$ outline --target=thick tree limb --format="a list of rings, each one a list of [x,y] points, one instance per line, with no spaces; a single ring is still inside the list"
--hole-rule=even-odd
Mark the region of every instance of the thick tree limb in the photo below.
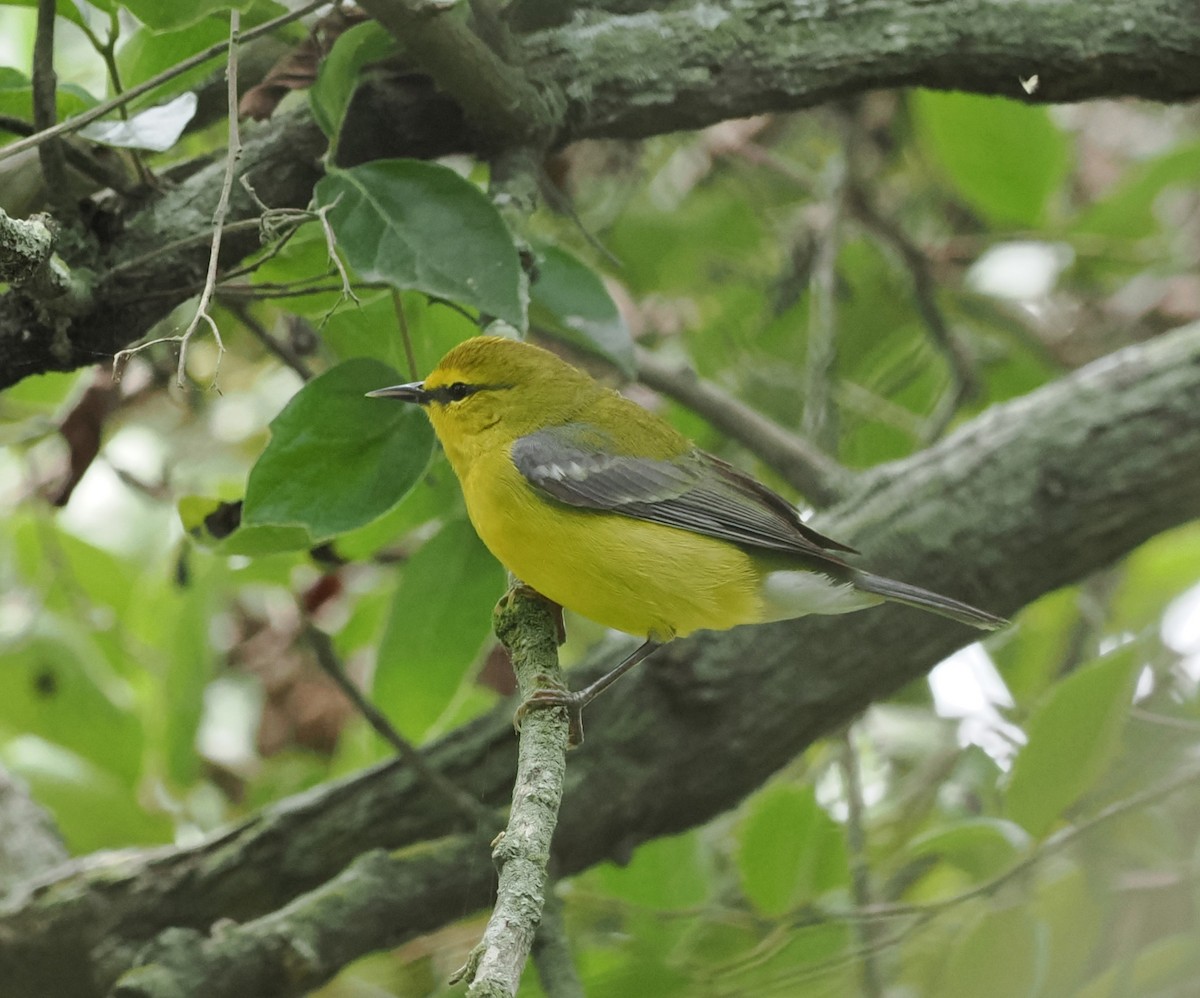
[[[738,3],[695,2],[624,15],[580,9],[569,22],[516,38],[508,64],[525,70],[525,85],[504,93],[534,93],[531,106],[505,107],[505,119],[539,123],[535,130],[552,146],[590,137],[631,138],[705,126],[726,118],[811,107],[834,98],[890,85],[950,88],[1047,102],[1123,95],[1178,102],[1200,96],[1200,23],[1193,0],[1096,0],[1092,3],[1033,0],[824,0],[805,4],[762,0]],[[45,313],[34,300],[19,293],[0,298],[0,389],[34,372],[72,369],[101,360],[143,337],[158,319],[199,290],[205,259],[201,243],[186,242],[209,232],[214,181],[210,168],[144,208],[131,205],[123,214],[124,230],[112,243],[64,261],[72,270],[93,267],[100,277],[91,307],[72,317]],[[469,126],[459,106],[418,74],[407,71],[360,92],[357,104],[371,119],[353,144],[340,147],[356,161],[383,156],[435,156],[454,151],[495,153],[497,135]],[[309,201],[324,140],[305,113],[271,121],[267,132],[247,142],[244,164],[263,200],[273,207],[303,207]],[[189,248],[153,257],[130,281],[103,281],[104,270],[182,240]],[[253,239],[229,240],[224,265],[253,249]],[[249,198],[232,206],[229,224],[258,216]],[[1018,80],[1039,74],[1039,90],[1027,98]],[[410,8],[408,1],[390,0],[378,8]],[[558,117],[544,135],[547,107]],[[523,141],[525,127],[509,139]]]
[[[994,408],[925,452],[865,474],[854,495],[816,521],[816,526],[862,549],[874,569],[1009,613],[1048,591],[1101,569],[1154,535],[1200,516],[1200,334],[1199,323],[1115,354],[1022,398]],[[554,850],[557,872],[567,875],[628,851],[642,841],[694,826],[733,806],[813,740],[838,728],[873,700],[889,695],[975,636],[952,623],[900,607],[880,607],[850,617],[822,618],[699,635],[673,644],[591,707],[589,739],[571,758]],[[388,765],[288,801],[199,848],[124,855],[104,870],[80,866],[9,902],[0,915],[0,977],[17,993],[92,998],[128,969],[138,948],[169,925],[206,931],[220,918],[258,919],[315,889],[371,848],[400,849],[447,835],[458,816],[400,766]],[[430,761],[464,789],[494,807],[505,802],[516,762],[509,703],[492,715],[455,732],[429,751]],[[478,905],[492,888],[494,873],[482,841],[475,862],[452,852],[457,869],[451,885],[432,876],[389,894],[391,931],[363,941],[371,946],[392,945],[430,928],[428,911],[456,917]],[[430,869],[441,868],[452,846],[426,845]],[[577,686],[599,667],[572,678]]]

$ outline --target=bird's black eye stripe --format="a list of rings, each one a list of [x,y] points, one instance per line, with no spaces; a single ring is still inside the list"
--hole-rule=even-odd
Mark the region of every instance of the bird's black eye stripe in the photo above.
[[[469,384],[461,382],[455,382],[448,385],[439,386],[426,390],[428,400],[444,405],[461,401],[481,391],[494,390],[511,387],[507,385],[483,384]]]
[[[455,382],[451,384],[439,386],[427,390],[428,397],[432,401],[443,405],[448,403],[460,401],[479,391],[483,386],[470,385],[460,382]]]

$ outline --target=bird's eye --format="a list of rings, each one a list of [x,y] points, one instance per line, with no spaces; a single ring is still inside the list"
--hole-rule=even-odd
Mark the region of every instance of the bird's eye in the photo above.
[[[446,395],[452,401],[460,401],[472,394],[472,388],[461,382],[455,382],[446,388]]]

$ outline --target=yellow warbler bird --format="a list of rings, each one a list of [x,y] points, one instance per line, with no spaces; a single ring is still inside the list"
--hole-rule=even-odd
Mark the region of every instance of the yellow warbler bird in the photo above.
[[[539,347],[499,337],[475,337],[450,350],[425,381],[379,389],[367,394],[419,404],[426,410],[463,490],[470,519],[484,544],[509,571],[542,595],[601,624],[644,638],[645,643],[607,675],[579,692],[540,690],[522,707],[567,706],[575,742],[582,738],[581,708],[662,643],[694,631],[858,610],[890,599],[984,629],[1000,628],[1006,621],[954,599],[852,567],[838,554],[854,551],[805,525],[792,505],[753,477],[702,451],[663,420]]]

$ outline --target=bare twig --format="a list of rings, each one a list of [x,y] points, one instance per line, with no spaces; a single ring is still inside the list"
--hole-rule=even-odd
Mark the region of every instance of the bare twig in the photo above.
[[[865,807],[858,756],[853,740],[852,725],[843,730],[839,740],[838,767],[841,774],[847,806],[847,817],[845,835],[855,904],[858,909],[868,909],[873,902],[866,846]],[[882,998],[884,992],[876,954],[877,934],[873,923],[863,922],[858,927],[863,956],[861,967],[864,995],[868,998]]]
[[[57,119],[56,92],[56,75],[53,64],[56,11],[56,0],[39,0],[36,32],[33,57],[33,123],[39,130],[52,128]],[[70,210],[70,190],[67,179],[66,161],[61,141],[56,140],[39,146],[40,161],[50,202],[60,212]]]
[[[290,368],[304,381],[312,380],[313,373],[301,356],[288,344],[275,336],[250,312],[246,302],[240,300],[228,306],[230,310],[265,348]]]
[[[543,992],[550,998],[586,998],[572,955],[562,911],[563,903],[551,888],[547,893],[542,918],[533,942],[532,956]]]
[[[496,904],[481,940],[451,981],[469,980],[468,997],[514,996],[529,955],[545,901],[551,840],[562,795],[568,740],[568,723],[565,709],[555,708],[528,712],[521,726],[517,772],[508,826],[495,841],[492,856],[500,872]],[[559,680],[557,653],[557,623],[552,606],[539,595],[517,584],[497,604],[494,631],[509,651],[522,697]]]
[[[320,222],[326,243],[328,256],[341,281],[343,298],[347,298],[360,305],[360,301],[355,293],[348,273],[337,251],[337,244],[336,235],[328,217],[328,212],[336,207],[341,195],[330,204],[319,207],[314,213]]]
[[[440,793],[468,823],[469,828],[485,827],[485,823],[493,819],[492,812],[454,784],[444,774],[430,766],[425,757],[414,745],[402,736],[376,706],[368,700],[346,674],[327,634],[308,622],[305,627],[305,635],[316,655],[318,664],[359,711],[378,734],[394,748],[401,759],[430,786]]]
[[[398,291],[393,291],[392,297],[393,305],[396,314],[407,363],[409,377],[415,380],[418,376],[417,367],[410,331],[403,305],[402,297]]]
[[[829,165],[831,174],[825,199],[827,215],[817,241],[817,250],[811,278],[807,348],[805,364],[805,393],[802,426],[806,437],[827,452],[833,452],[837,438],[836,413],[833,396],[837,355],[837,265],[849,172],[847,161],[851,136],[845,126],[843,148],[834,154]]]
[[[219,329],[209,310],[217,281],[221,243],[235,175],[242,148],[238,123],[238,98],[237,83],[238,49],[240,29],[240,12],[236,8],[231,10],[228,47],[227,82],[228,116],[228,146],[226,154],[226,167],[213,221],[213,229],[208,269],[204,285],[196,311],[182,335],[157,339],[136,347],[119,351],[114,357],[114,372],[118,371],[126,359],[145,347],[164,342],[179,342],[179,356],[176,382],[181,389],[184,385],[188,346],[201,321],[207,323],[217,343],[218,353],[213,375],[213,384],[216,385],[220,364],[225,348]]]
[[[58,137],[76,131],[194,68],[227,52],[229,46],[227,40],[217,43],[122,93],[84,112],[17,142],[0,148],[0,161]],[[301,18],[327,5],[328,0],[315,0],[308,5],[255,27],[240,37],[242,43],[272,32],[276,29]]]
[[[951,386],[931,418],[927,443],[939,437],[960,405],[978,392],[978,380],[969,358],[950,329],[936,298],[937,286],[928,259],[925,254],[894,221],[883,216],[872,202],[863,184],[852,183],[846,193],[846,207],[856,220],[899,255],[912,280],[915,304],[934,346],[945,359],[950,371]]]
[[[759,457],[816,506],[825,506],[834,502],[846,493],[851,483],[851,473],[826,454],[798,435],[790,432],[698,376],[693,371],[674,367],[653,354],[638,349],[635,354],[638,378],[640,382],[690,408]]]
[[[510,65],[473,31],[468,20],[452,9],[454,4],[431,3],[426,0],[362,0],[359,5],[378,20],[397,40],[409,56],[434,78],[441,89],[457,101],[473,126],[482,133],[497,138],[499,147],[508,148],[523,139],[532,139],[537,145],[558,123],[566,104],[560,95],[551,95],[531,82],[522,66]]]

